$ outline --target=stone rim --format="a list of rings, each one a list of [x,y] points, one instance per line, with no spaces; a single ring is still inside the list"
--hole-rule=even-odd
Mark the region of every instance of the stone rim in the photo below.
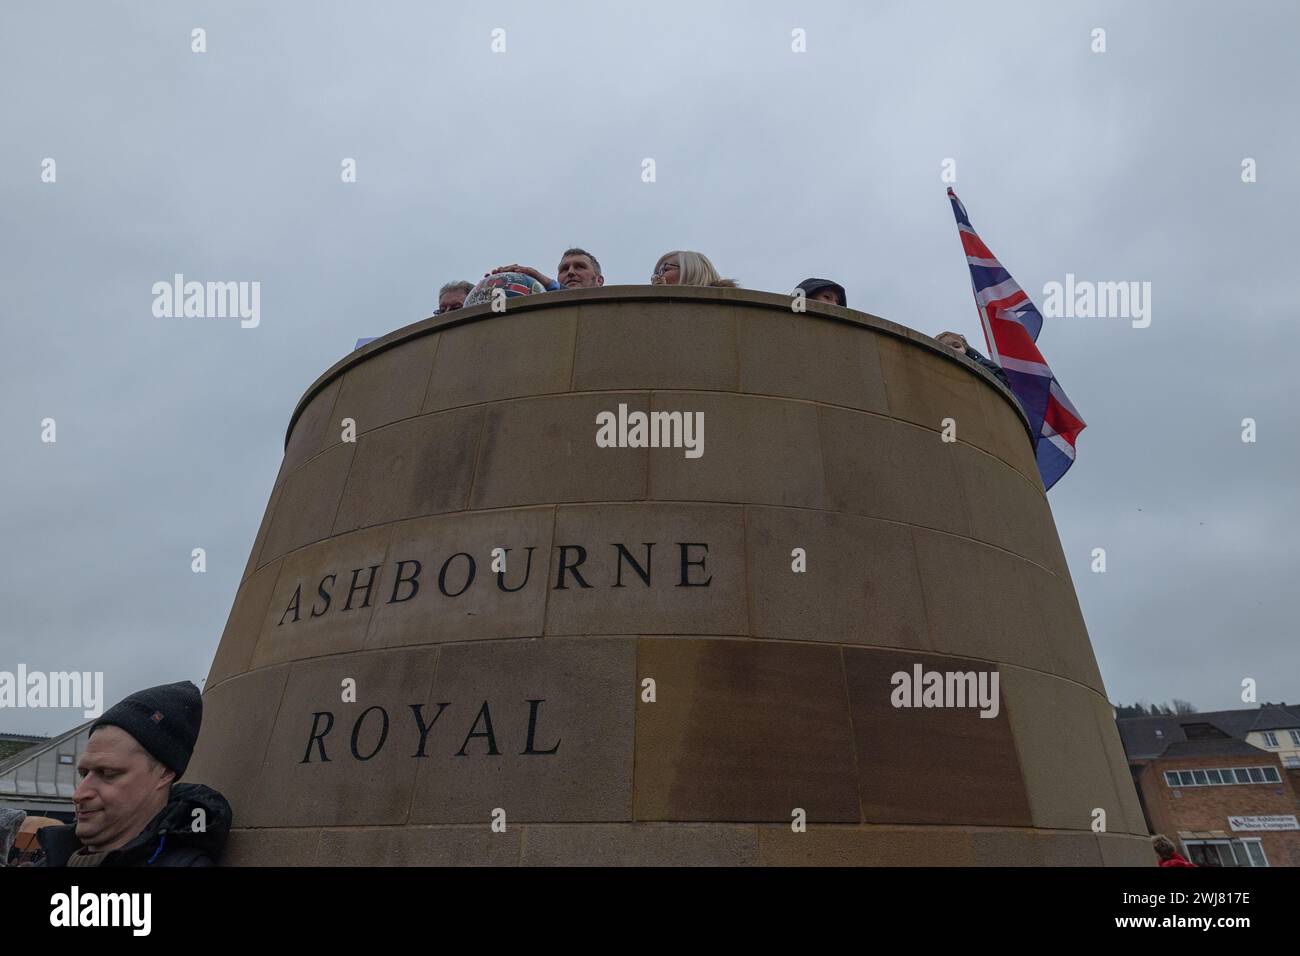
[[[392,331],[349,353],[324,372],[310,385],[296,404],[286,429],[284,444],[287,449],[295,426],[303,412],[315,397],[352,368],[383,352],[431,334],[468,324],[523,312],[597,302],[671,301],[712,303],[729,302],[789,314],[789,296],[751,290],[687,286],[615,285],[589,289],[564,290],[514,298],[505,312],[494,312],[488,303],[456,311],[446,316],[432,316]],[[806,314],[853,326],[864,328],[919,346],[966,370],[994,390],[1013,410],[1023,425],[1032,447],[1033,435],[1026,415],[1010,391],[990,373],[968,358],[961,356],[919,331],[872,314],[808,299]]]

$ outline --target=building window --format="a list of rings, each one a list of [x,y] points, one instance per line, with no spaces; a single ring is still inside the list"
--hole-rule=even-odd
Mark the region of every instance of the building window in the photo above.
[[[1300,730],[1290,730],[1289,733],[1293,745],[1300,747]]]
[[[1186,740],[1211,739],[1228,739],[1229,735],[1219,728],[1209,723],[1199,722],[1201,723],[1185,723],[1181,725]]]
[[[1284,766],[1291,769],[1300,769],[1300,755],[1289,755],[1281,757]]]
[[[1279,747],[1277,736],[1274,732],[1263,732],[1264,739],[1267,746],[1272,747]]]
[[[62,765],[72,765],[74,762],[74,757],[70,754],[60,754],[57,761]]]
[[[1199,866],[1210,867],[1268,867],[1268,863],[1259,840],[1255,839],[1233,840],[1184,841],[1188,859]]]
[[[1189,860],[1200,867],[1214,867],[1233,866],[1237,865],[1235,858],[1226,842],[1188,841],[1186,845]]]
[[[1222,785],[1245,784],[1280,783],[1281,779],[1276,767],[1264,767],[1238,768],[1220,768],[1185,770],[1171,770],[1163,771],[1166,784],[1171,788]],[[1289,755],[1282,758],[1285,766],[1300,768],[1300,755]]]

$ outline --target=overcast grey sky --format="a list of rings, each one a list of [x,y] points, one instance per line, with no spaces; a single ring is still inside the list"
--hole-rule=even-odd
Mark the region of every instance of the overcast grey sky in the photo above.
[[[114,3],[6,4],[0,10],[0,495],[0,670],[104,670],[108,703],[147,684],[205,677],[279,465],[288,415],[307,386],[361,338],[427,317],[441,283],[519,260],[551,272],[561,249],[576,243],[597,252],[610,283],[644,282],[663,250],[698,248],[745,287],[785,293],[809,274],[838,278],[853,306],[933,334],[950,327],[982,342],[964,259],[940,175],[943,160],[956,160],[956,188],[981,236],[1040,306],[1046,281],[1151,281],[1152,324],[1136,330],[1127,319],[1047,319],[1039,345],[1086,422],[1077,463],[1049,496],[1111,700],[1187,698],[1204,710],[1239,707],[1241,678],[1257,678],[1260,700],[1300,700],[1295,601],[1300,565],[1296,392],[1298,8],[1296,4],[727,2],[533,3]],[[261,321],[154,318],[151,284],[179,272],[196,279],[261,281]],[[55,734],[80,721],[79,711],[0,711],[0,731]],[[357,159],[358,183],[340,183],[342,158]],[[208,573],[191,573],[191,548],[207,549]],[[1093,547],[1107,549],[1107,574],[1088,570]],[[43,418],[57,420],[57,444],[39,441]],[[1242,418],[1258,420],[1258,442],[1241,442]],[[207,53],[191,53],[192,28],[207,30]],[[1243,158],[1256,159],[1258,182],[1242,183]],[[506,53],[490,52],[495,27],[506,29]],[[793,29],[806,30],[807,53],[791,52]],[[57,182],[40,181],[44,158],[56,160]],[[657,182],[640,181],[645,157],[656,160]],[[1106,53],[1091,52],[1096,27],[1106,29]]]

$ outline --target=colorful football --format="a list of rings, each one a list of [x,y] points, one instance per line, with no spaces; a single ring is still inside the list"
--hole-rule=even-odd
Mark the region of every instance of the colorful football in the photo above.
[[[512,297],[537,293],[546,291],[545,287],[537,280],[525,274],[514,272],[504,272],[487,276],[476,285],[465,298],[463,307],[467,308],[492,301],[495,289],[501,289],[506,297]]]

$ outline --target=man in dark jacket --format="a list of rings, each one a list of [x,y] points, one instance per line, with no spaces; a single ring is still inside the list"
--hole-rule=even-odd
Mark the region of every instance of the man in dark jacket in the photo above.
[[[970,346],[965,337],[957,333],[948,331],[941,333],[936,337],[937,341],[968,357],[991,373],[1005,386],[1010,390],[1010,383],[1003,369],[997,364],[984,356]]]
[[[78,762],[79,784],[73,797],[76,808],[76,824],[44,828],[38,832],[46,866],[212,866],[218,861],[233,822],[229,805],[221,794],[202,785],[174,784],[187,767],[201,726],[202,702],[198,689],[189,681],[146,689],[131,695],[107,711],[92,726],[90,739]]]

